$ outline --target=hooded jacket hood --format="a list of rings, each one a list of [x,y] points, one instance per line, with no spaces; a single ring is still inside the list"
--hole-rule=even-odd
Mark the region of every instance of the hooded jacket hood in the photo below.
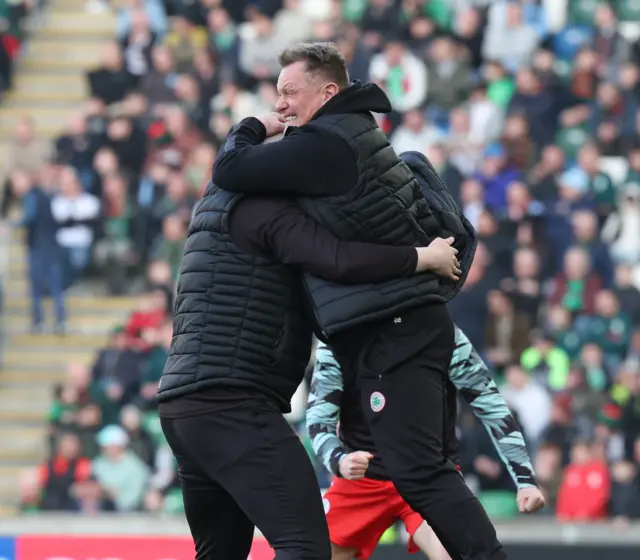
[[[362,84],[358,79],[328,101],[319,109],[313,117],[311,121],[323,115],[333,114],[373,112],[376,113],[389,113],[392,109],[389,98],[379,86],[373,83]]]

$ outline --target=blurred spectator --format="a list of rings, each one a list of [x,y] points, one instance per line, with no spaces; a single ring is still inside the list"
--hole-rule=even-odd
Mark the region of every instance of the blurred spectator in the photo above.
[[[394,39],[386,44],[383,52],[373,57],[369,71],[370,79],[380,85],[390,98],[393,109],[399,112],[403,112],[420,107],[426,99],[428,91],[427,89],[428,77],[425,64],[405,46],[403,42]]]
[[[422,111],[418,109],[414,109],[404,113],[402,123],[394,132],[391,138],[391,143],[397,153],[402,153],[408,151],[416,151],[423,152],[432,145],[441,141],[444,135],[439,128],[429,123],[426,119]]]
[[[46,164],[51,155],[51,147],[49,143],[38,136],[33,121],[30,117],[26,116],[19,120],[14,129],[12,137],[8,145],[8,151],[5,168],[8,178],[3,186],[2,201],[0,216],[6,219],[10,205],[15,199],[11,189],[11,174],[15,171],[22,171],[28,173],[35,180],[34,174]]]
[[[595,25],[596,23],[596,32],[593,37],[592,44],[599,57],[599,65],[601,74],[605,74],[605,70],[614,70],[630,56],[629,45],[617,29],[617,17],[613,6],[608,3],[600,3],[596,10]]]
[[[520,362],[523,368],[532,374],[542,386],[552,391],[561,391],[567,388],[569,376],[570,362],[566,353],[557,345],[551,333],[540,330],[531,332],[531,346],[523,352]]]
[[[130,442],[126,430],[116,425],[107,425],[96,437],[101,450],[99,455],[93,460],[92,469],[92,475],[100,486],[102,497],[116,511],[135,511],[141,507],[143,496],[149,480],[150,473],[149,469],[139,457],[128,448]]]
[[[625,365],[627,376],[626,382],[628,393],[626,400],[622,408],[621,427],[624,437],[625,458],[630,459],[637,458],[638,452],[638,446],[637,441],[640,437],[640,365],[637,363],[629,363]]]
[[[135,9],[132,13],[131,26],[127,34],[120,39],[120,43],[123,50],[126,69],[129,74],[133,77],[136,83],[149,71],[151,60],[151,51],[159,36],[151,30],[149,19],[147,12],[141,9]]]
[[[618,209],[613,211],[608,217],[603,227],[602,234],[603,241],[609,244],[611,255],[615,261],[636,264],[640,263],[640,237],[636,234],[640,227],[640,184],[628,183],[624,188]],[[636,158],[640,157],[639,153]]]
[[[141,460],[151,468],[154,461],[154,443],[151,437],[142,426],[142,416],[140,410],[134,405],[126,405],[122,410],[120,416],[120,424],[126,431],[129,441],[129,447]]]
[[[565,157],[562,149],[555,145],[548,145],[541,152],[540,160],[534,165],[529,176],[530,192],[535,199],[544,202],[554,202],[558,197],[559,186],[558,179],[564,168],[565,162]]]
[[[553,142],[557,129],[558,103],[549,90],[545,88],[538,75],[531,68],[523,67],[516,74],[516,90],[509,102],[509,112],[516,112],[521,113],[527,118],[533,142],[539,149]]]
[[[131,346],[130,336],[123,327],[117,327],[113,332],[107,348],[101,351],[94,364],[92,377],[104,393],[107,399],[117,408],[125,404],[132,403],[136,397],[139,390],[141,362],[141,354]]]
[[[602,285],[600,277],[592,271],[589,255],[585,250],[577,247],[572,247],[565,253],[562,270],[554,279],[549,301],[553,305],[563,304],[572,313],[584,312],[590,313],[594,308],[596,294]]]
[[[39,509],[43,511],[51,510],[56,511],[76,511],[78,508],[71,491],[74,484],[86,482],[91,474],[91,461],[81,455],[80,441],[75,434],[69,433],[61,436],[58,440],[56,453],[47,463],[40,466],[39,471],[39,485],[41,489],[41,497],[39,505]]]
[[[449,304],[449,308],[456,323],[465,333],[474,346],[482,353],[485,348],[485,327],[489,314],[487,302],[488,293],[492,286],[492,280],[487,274],[487,269],[489,265],[489,255],[484,244],[478,243],[476,254],[465,283],[459,294]]]
[[[149,291],[141,295],[138,299],[138,309],[131,314],[125,327],[123,333],[119,332],[113,332],[116,337],[115,342],[124,349],[132,343],[142,341],[145,329],[150,328],[157,329],[165,322],[169,313],[168,296],[167,292],[164,286],[160,285],[152,285]],[[128,340],[124,335],[129,336]]]
[[[607,516],[611,489],[611,481],[607,465],[595,457],[593,446],[586,442],[579,441],[574,444],[571,454],[571,462],[565,471],[558,495],[557,512],[558,519],[562,521],[587,522],[601,520]]]
[[[593,211],[587,210],[575,211],[571,218],[573,233],[573,242],[574,246],[582,248],[590,254],[593,267],[598,273],[605,286],[610,286],[613,279],[613,264],[608,249],[599,239],[599,227],[597,215]]]
[[[72,432],[80,438],[82,454],[89,457],[93,457],[97,451],[95,444],[95,433],[100,427],[103,420],[117,414],[117,409],[113,407],[105,397],[99,386],[92,381],[91,372],[88,368],[80,364],[73,363],[68,366],[67,378],[64,383],[55,387],[53,403],[49,415],[51,441],[52,447],[56,447],[56,441],[61,433]]]
[[[107,44],[103,47],[100,67],[88,73],[87,78],[88,78],[91,95],[108,105],[123,100],[128,92],[134,87],[134,81],[133,77],[127,70],[125,65],[124,58],[118,43],[113,42]]]
[[[520,172],[508,163],[507,153],[502,144],[494,143],[485,150],[482,164],[476,177],[482,184],[484,189],[484,199],[486,204],[494,210],[499,211],[504,209],[506,205],[506,200],[507,186],[513,181],[519,180],[521,176]]]
[[[544,493],[549,508],[553,511],[555,510],[557,498],[562,479],[562,453],[560,448],[556,445],[548,443],[542,443],[537,449],[535,455],[534,465],[537,481]]]
[[[551,399],[545,389],[518,364],[510,364],[505,371],[506,384],[502,392],[509,406],[514,409],[518,416],[519,421],[526,435],[529,447],[535,448],[543,432],[551,420]]]
[[[131,29],[134,25],[134,14],[137,10],[139,5],[147,16],[150,26],[151,31],[159,37],[163,37],[167,31],[168,23],[164,2],[161,0],[144,0],[140,2],[136,0],[127,0],[124,1],[118,15],[118,28],[117,35],[120,40],[128,35]]]
[[[531,322],[529,315],[524,312],[516,310],[512,298],[508,295],[498,290],[494,290],[488,294],[489,314],[489,321],[487,327],[485,356],[497,367],[504,367],[518,358],[528,346],[528,339]]]
[[[452,110],[449,114],[449,131],[448,135],[440,140],[447,148],[449,159],[458,171],[466,175],[473,174],[479,167],[482,157],[482,143],[473,138],[471,127],[471,114],[464,108],[459,107]]]
[[[625,357],[631,341],[632,326],[628,315],[620,310],[619,302],[614,292],[607,290],[602,290],[595,295],[593,313],[587,314],[576,321],[576,330],[583,340],[597,345],[603,352],[606,363],[613,369],[617,368]]]
[[[157,408],[157,404],[155,399],[158,385],[169,352],[169,348],[171,343],[173,330],[172,323],[169,322],[157,328],[149,327],[143,330],[142,336],[145,342],[149,345],[150,349],[146,356],[141,375],[140,401],[141,407],[147,410]]]
[[[100,172],[101,165],[99,161],[94,162],[94,155],[98,147],[99,140],[88,130],[88,119],[84,111],[77,111],[70,116],[68,126],[58,137],[55,142],[56,160],[59,164],[72,166],[77,172],[83,187],[94,194],[98,194],[100,190],[94,183],[94,166]],[[117,159],[113,165],[114,171],[118,164]]]
[[[429,46],[430,60],[427,66],[428,74],[428,94],[427,99],[430,104],[430,109],[434,106],[443,110],[448,111],[457,106],[466,99],[469,89],[471,77],[471,72],[468,66],[460,57],[455,44],[451,39],[444,37],[434,40]]]
[[[88,193],[84,192],[76,171],[70,167],[65,167],[60,173],[60,192],[52,198],[51,211],[57,226],[56,241],[64,251],[71,267],[71,274],[74,281],[80,278],[90,263],[92,246],[100,213],[100,202],[98,198]]]
[[[151,69],[141,78],[139,86],[141,90],[150,103],[154,105],[166,103],[170,103],[176,100],[174,92],[175,82],[177,79],[177,73],[174,59],[170,51],[166,45],[157,45],[152,48],[151,55]]]
[[[628,315],[634,328],[640,327],[640,291],[633,283],[632,269],[629,265],[623,264],[616,267],[616,294],[622,310]]]
[[[596,207],[601,218],[605,218],[610,214],[613,209],[616,202],[616,198],[614,186],[610,177],[600,169],[600,154],[595,144],[587,144],[580,150],[578,159],[580,168],[587,174],[589,191],[594,198]]]
[[[56,326],[56,332],[63,334],[65,327],[64,286],[64,256],[56,238],[57,225],[52,214],[51,201],[51,193],[45,184],[42,188],[33,182],[29,174],[24,171],[15,171],[10,178],[13,194],[22,201],[23,215],[18,225],[26,228],[29,265],[29,279],[31,286],[32,318],[32,331],[36,333],[41,332],[44,326],[44,317],[42,307],[42,298],[49,295],[53,298]]]
[[[186,239],[186,230],[185,223],[181,216],[174,214],[166,217],[163,221],[162,234],[158,239],[151,253],[153,259],[165,261],[171,266],[173,277],[177,279]]]
[[[469,135],[471,139],[477,147],[486,145],[497,139],[501,132],[502,128],[503,114],[500,106],[489,97],[486,83],[479,83],[472,90],[468,100],[469,122]]]
[[[173,17],[171,31],[167,34],[166,43],[170,50],[175,61],[178,72],[186,72],[190,70],[192,65],[194,56],[196,51],[204,47],[207,43],[207,38],[206,31],[202,28],[197,28],[186,18],[180,15]]]
[[[500,285],[503,290],[512,296],[516,310],[520,311],[527,315],[532,325],[536,323],[538,316],[542,295],[540,279],[540,260],[538,254],[531,248],[522,247],[516,250],[513,257],[513,276],[509,278],[505,278]]]
[[[135,217],[128,195],[128,182],[126,176],[117,172],[106,177],[103,186],[103,204],[105,208],[102,213],[101,235],[95,243],[94,254],[95,263],[104,278],[110,293],[117,295],[126,293],[128,282],[128,271],[135,262],[134,245],[136,234],[134,229]]]

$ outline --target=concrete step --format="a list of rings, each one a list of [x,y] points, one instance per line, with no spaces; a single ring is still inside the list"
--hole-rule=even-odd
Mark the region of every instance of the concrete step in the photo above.
[[[63,93],[67,91],[75,91],[88,92],[86,79],[84,75],[73,72],[63,73],[51,73],[43,74],[39,72],[28,71],[22,68],[16,77],[14,88],[17,91],[32,91],[56,93]]]
[[[116,18],[114,14],[108,12],[100,14],[93,14],[85,12],[82,10],[69,12],[65,10],[56,12],[54,7],[53,13],[50,13],[45,22],[39,31],[39,37],[44,38],[63,38],[67,40],[87,40],[102,41],[111,40],[115,37],[116,29]]]
[[[69,119],[70,113],[74,109],[74,105],[70,103],[68,107],[43,107],[41,106],[33,107],[27,110],[23,107],[19,106],[13,106],[8,102],[0,108],[0,134],[2,138],[7,138],[11,133],[18,121],[28,114],[34,121],[35,127],[39,134],[42,134],[52,138],[60,133],[65,127]]]
[[[0,389],[8,387],[16,387],[21,385],[28,388],[35,385],[44,389],[52,390],[54,384],[63,382],[66,377],[66,368],[57,367],[55,368],[33,368],[17,367],[9,368],[5,366],[4,369],[0,369]]]
[[[17,500],[19,496],[19,479],[20,473],[27,465],[22,466],[20,465],[0,465],[0,502],[3,503],[12,502]]]
[[[11,347],[15,349],[24,348],[45,347],[56,346],[54,347],[67,349],[76,348],[93,348],[100,349],[104,347],[108,340],[108,335],[104,334],[71,334],[64,336],[43,333],[35,335],[31,334],[14,334],[9,338]]]
[[[16,506],[6,503],[0,503],[0,518],[8,519],[13,518],[18,514],[18,509]],[[2,501],[0,496],[0,502]]]
[[[107,315],[97,316],[95,314],[85,315],[70,315],[67,321],[67,332],[70,334],[80,333],[91,334],[103,334],[112,331],[115,327],[124,323],[128,317],[128,313],[111,313]],[[30,316],[24,313],[19,316],[11,316],[6,319],[6,327],[10,337],[14,333],[22,334],[29,332],[32,325]],[[54,320],[49,313],[46,320],[50,323]]]
[[[24,447],[3,448],[0,444],[0,463],[36,464],[42,461],[46,458],[47,451],[40,442],[32,448]]]
[[[31,369],[37,369],[41,367],[46,367],[51,368],[58,367],[64,371],[70,362],[91,363],[95,356],[95,350],[91,348],[69,351],[55,348],[51,350],[38,347],[31,352],[26,353],[22,350],[13,348],[10,343],[3,359],[3,364],[5,368],[10,369],[15,366]]]
[[[45,60],[53,60],[62,57],[82,62],[90,66],[99,64],[103,43],[100,41],[79,41],[57,40],[49,38],[43,38],[35,36],[28,44],[26,51],[26,58],[40,59]]]
[[[61,51],[35,56],[30,54],[24,57],[21,63],[21,67],[28,71],[48,73],[55,72],[71,72],[83,74],[88,70],[98,65],[99,60],[92,51],[85,54],[80,50],[71,55],[72,50],[68,50],[69,57]]]
[[[2,383],[3,377],[2,371],[0,369],[0,400],[4,403],[13,402],[17,403],[32,402],[48,405],[52,402],[52,398],[53,384],[31,384],[27,383],[13,384]],[[0,443],[2,439],[2,430],[12,426],[0,426]]]
[[[0,426],[0,458],[8,458],[9,454],[17,452],[25,454],[29,453],[38,456],[42,451],[46,439],[47,431],[45,426],[39,427],[27,427],[19,425],[11,426]]]
[[[70,90],[66,91],[54,90],[49,91],[31,90],[22,90],[15,88],[6,96],[6,101],[11,103],[15,106],[32,106],[38,104],[52,106],[60,105],[67,107],[71,104],[80,104],[88,98],[87,93],[83,90]]]
[[[78,312],[87,313],[91,312],[100,313],[127,313],[135,310],[137,306],[137,302],[136,298],[124,297],[110,297],[106,298],[98,297],[95,298],[71,295],[65,298],[65,305],[69,312]],[[31,299],[26,296],[7,299],[4,306],[6,313],[19,312],[31,309]],[[44,304],[51,307],[51,300],[47,299]]]
[[[19,407],[5,408],[0,409],[0,423],[21,423],[27,425],[41,425],[47,420],[48,408],[29,408]]]

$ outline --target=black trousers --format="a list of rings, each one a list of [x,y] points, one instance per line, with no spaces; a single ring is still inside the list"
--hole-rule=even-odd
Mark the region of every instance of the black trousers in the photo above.
[[[187,519],[196,547],[196,560],[246,560],[251,549],[255,525],[259,528],[275,551],[277,560],[331,560],[329,536],[320,493],[314,471],[303,445],[276,407],[261,401],[247,401],[229,408],[217,406],[211,414],[172,419],[161,418],[162,428],[178,462],[178,469]]]
[[[432,305],[389,320],[377,326],[358,355],[357,372],[363,405],[379,455],[389,475],[405,501],[430,524],[453,560],[496,560],[506,558],[493,526],[482,506],[467,486],[452,462],[445,458],[443,437],[447,432],[446,403],[446,382],[455,339],[453,322],[445,305]]]

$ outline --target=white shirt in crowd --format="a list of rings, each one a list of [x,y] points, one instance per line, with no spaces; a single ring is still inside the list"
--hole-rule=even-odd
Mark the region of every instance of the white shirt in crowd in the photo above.
[[[518,419],[524,430],[528,441],[533,444],[538,441],[544,430],[549,424],[551,417],[551,407],[552,403],[551,398],[547,391],[535,381],[531,380],[524,388],[516,388],[512,386],[508,386],[501,390],[505,399],[509,405],[518,415]]]
[[[71,198],[60,195],[56,196],[52,201],[51,209],[54,219],[59,223],[64,223],[69,220],[80,221],[84,221],[98,219],[100,212],[100,200],[95,196],[88,193],[81,193],[77,197]],[[79,225],[63,226],[59,228],[56,236],[59,246],[66,248],[80,248],[89,247],[93,243],[94,233],[93,228],[81,224]]]
[[[420,59],[410,52],[406,52],[402,58],[401,65],[403,71],[406,78],[406,90],[399,96],[390,95],[392,104],[394,109],[400,112],[405,112],[418,107],[423,103],[427,96],[428,85],[427,84],[428,78],[426,66]],[[390,68],[384,53],[373,56],[369,69],[369,75],[371,80],[377,82],[385,82],[390,71]]]
[[[407,127],[403,126],[398,127],[391,137],[391,143],[395,150],[399,154],[408,151],[416,151],[423,152],[428,148],[439,143],[444,139],[444,135],[437,127],[426,125],[418,132],[412,130]]]

